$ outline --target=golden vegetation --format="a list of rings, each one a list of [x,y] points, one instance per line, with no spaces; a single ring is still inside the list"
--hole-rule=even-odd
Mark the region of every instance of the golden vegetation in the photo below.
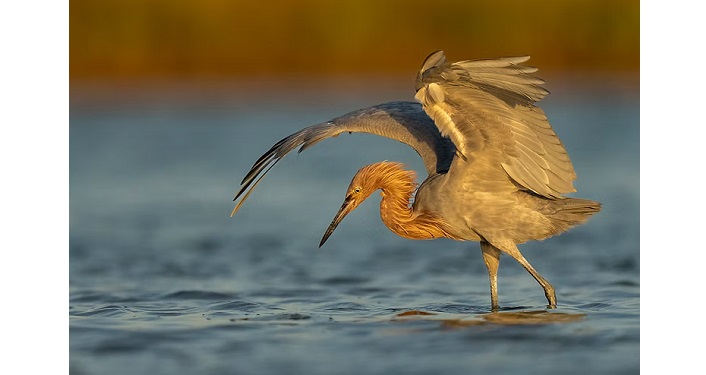
[[[405,1],[351,0],[343,1],[313,0],[300,1],[170,0],[71,0],[70,5],[70,75],[73,80],[100,77],[236,77],[266,75],[307,75],[406,74],[415,70],[427,54],[438,49],[444,49],[451,60],[524,54],[532,55],[532,62],[545,70],[639,71],[639,1],[591,0],[547,0],[536,2],[521,0],[491,1],[411,0]]]

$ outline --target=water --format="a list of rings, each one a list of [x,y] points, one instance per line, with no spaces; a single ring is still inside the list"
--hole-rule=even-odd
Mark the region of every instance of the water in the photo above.
[[[477,242],[411,241],[394,236],[380,222],[376,197],[348,216],[321,250],[316,246],[340,204],[351,177],[363,165],[382,160],[401,161],[422,173],[419,157],[404,144],[370,135],[344,135],[324,142],[303,153],[290,155],[273,169],[234,218],[228,218],[239,182],[256,158],[279,139],[303,127],[379,101],[375,98],[357,97],[285,106],[275,101],[236,104],[217,108],[199,104],[183,106],[143,105],[90,110],[84,107],[72,108],[70,128],[70,364],[72,374],[444,374],[475,373],[572,374],[635,374],[639,372],[640,259],[639,228],[639,102],[635,96],[593,96],[588,93],[547,99],[542,105],[570,153],[578,174],[576,196],[602,201],[604,210],[582,226],[553,239],[520,245],[524,255],[556,288],[559,308],[547,311],[542,290],[525,270],[509,257],[502,258],[499,276],[500,313],[490,313],[487,275]]]

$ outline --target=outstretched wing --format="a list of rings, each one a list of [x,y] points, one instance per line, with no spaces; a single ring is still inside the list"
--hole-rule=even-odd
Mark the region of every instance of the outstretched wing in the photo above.
[[[449,139],[442,137],[434,123],[427,115],[420,104],[413,102],[390,102],[355,111],[326,122],[308,127],[286,137],[275,144],[256,161],[241,183],[241,187],[233,200],[243,197],[235,207],[231,215],[233,216],[268,171],[288,153],[298,147],[300,152],[325,139],[337,136],[342,133],[362,132],[374,134],[397,140],[410,146],[420,155],[429,174],[447,172],[455,151],[454,146]]]
[[[438,51],[427,57],[417,77],[415,98],[422,104],[425,111],[435,122],[442,135],[447,136],[452,140],[463,160],[456,161],[485,166],[486,173],[506,173],[519,185],[545,197],[556,198],[565,193],[575,192],[572,182],[576,177],[572,164],[561,142],[551,127],[543,111],[533,104],[549,93],[541,86],[545,81],[531,75],[537,68],[521,65],[529,56],[448,63],[442,51]]]

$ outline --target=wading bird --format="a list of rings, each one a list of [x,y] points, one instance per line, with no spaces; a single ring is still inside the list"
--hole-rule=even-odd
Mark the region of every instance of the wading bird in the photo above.
[[[288,153],[298,147],[300,152],[324,139],[346,132],[370,133],[397,140],[412,147],[422,158],[428,176],[417,188],[414,171],[404,170],[401,163],[381,162],[366,166],[359,170],[348,187],[343,204],[326,231],[319,246],[323,245],[342,220],[376,190],[381,190],[380,216],[383,222],[391,231],[404,238],[417,239],[449,238],[462,241],[479,241],[482,255],[489,274],[492,310],[498,310],[497,274],[501,252],[507,254],[520,263],[542,287],[550,308],[556,307],[555,290],[522,255],[516,245],[531,240],[541,240],[564,232],[600,210],[600,203],[589,200],[565,197],[567,193],[575,192],[572,182],[576,177],[572,164],[562,144],[550,125],[543,111],[533,104],[549,93],[541,86],[544,81],[532,75],[538,69],[523,65],[529,56],[465,61],[449,63],[441,50],[427,56],[417,76],[415,102],[389,102],[358,110],[326,122],[305,128],[281,140],[257,160],[244,178],[234,200],[242,197],[230,216],[235,213],[268,171]]]

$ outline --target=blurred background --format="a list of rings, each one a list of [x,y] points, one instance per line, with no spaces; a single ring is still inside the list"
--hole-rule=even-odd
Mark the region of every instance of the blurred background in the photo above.
[[[70,5],[70,71],[72,104],[88,98],[97,100],[96,89],[110,89],[113,99],[124,90],[167,88],[172,94],[182,85],[216,88],[227,86],[234,91],[245,85],[250,89],[238,94],[245,96],[263,94],[256,88],[342,85],[374,82],[410,86],[421,63],[430,52],[443,48],[450,61],[516,55],[532,55],[531,64],[540,67],[541,76],[548,78],[558,73],[586,83],[639,85],[639,0],[550,0],[530,3],[521,0],[493,1],[482,0],[472,1],[442,0],[431,3],[419,0],[399,1],[372,1],[283,0],[268,2],[228,0],[71,0]],[[135,99],[131,90],[127,96]]]

